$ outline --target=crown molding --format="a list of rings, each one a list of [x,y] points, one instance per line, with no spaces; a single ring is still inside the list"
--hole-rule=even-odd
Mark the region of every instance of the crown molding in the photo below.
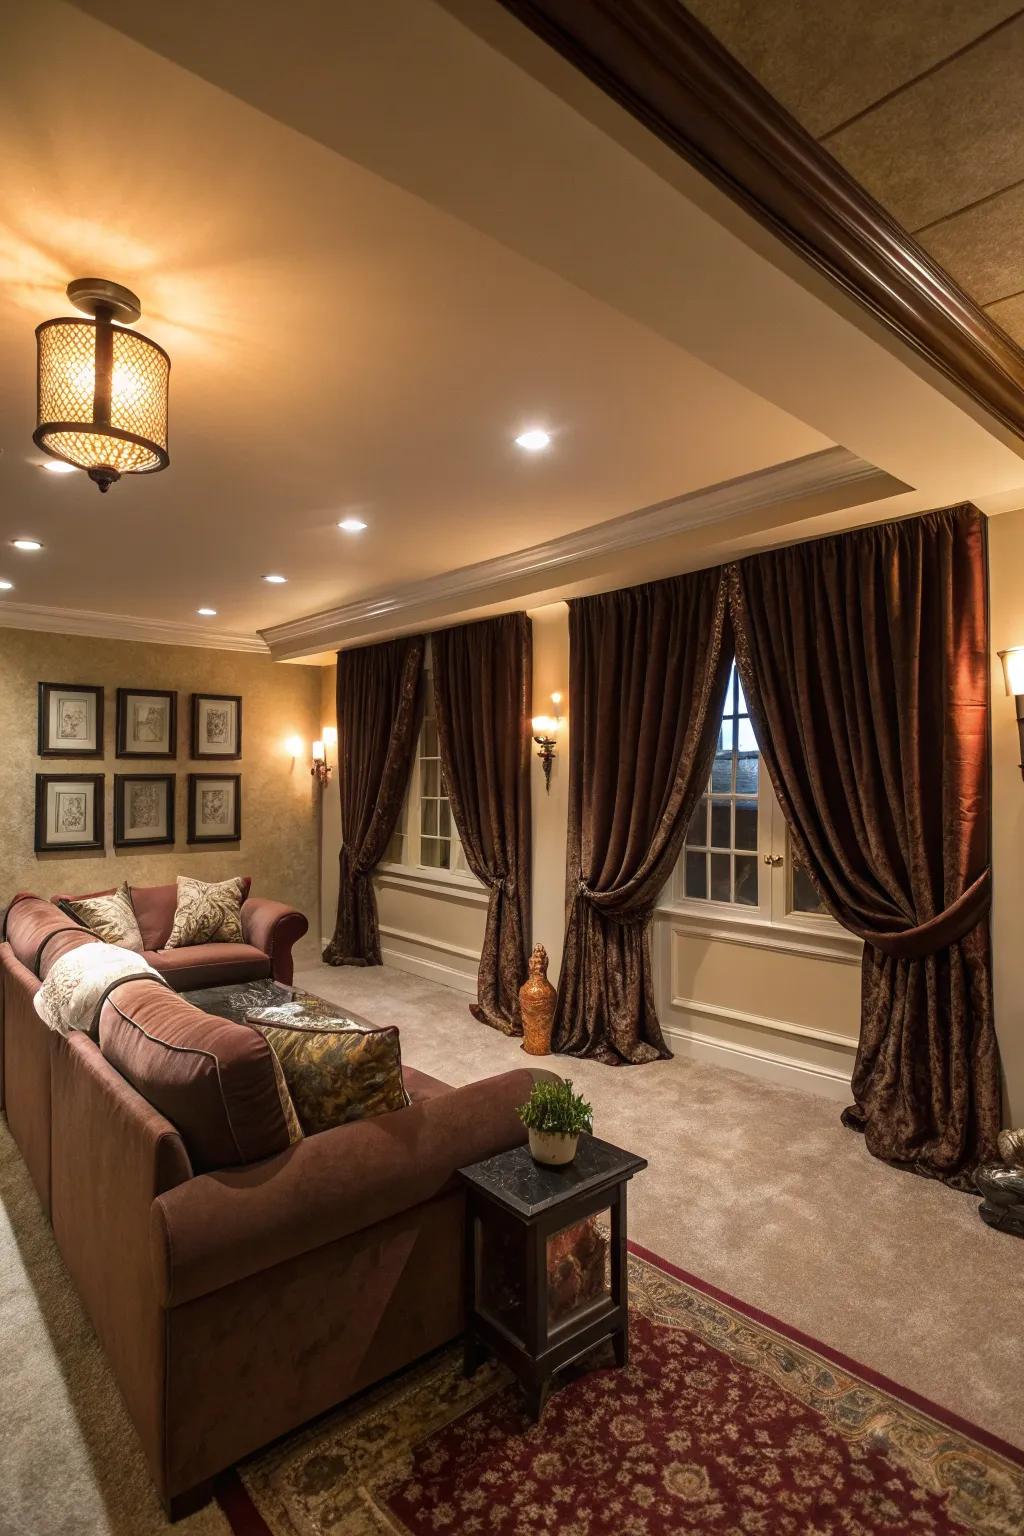
[[[183,646],[269,655],[268,647],[259,636],[220,633],[195,625],[65,608],[4,601],[0,602],[0,628],[12,628],[67,635],[80,635],[98,638]]]
[[[1018,437],[1024,437],[1024,352],[954,281],[891,215],[802,127],[678,0],[499,0],[503,6],[608,95],[792,249],[870,311],[887,328]]]
[[[873,495],[883,472],[843,447],[833,447],[648,508],[562,535],[536,545],[424,579],[259,631],[276,660],[338,647],[372,622],[392,618],[398,627],[426,603],[448,603],[452,612],[495,600],[494,591],[512,582],[525,583],[524,591],[541,591],[560,581],[568,584],[578,563],[629,550],[774,506],[843,491],[874,482]],[[894,480],[886,494],[902,487]]]

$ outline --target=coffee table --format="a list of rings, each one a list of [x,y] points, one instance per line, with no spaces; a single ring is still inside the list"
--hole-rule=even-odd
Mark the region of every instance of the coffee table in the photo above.
[[[467,1321],[464,1365],[466,1376],[473,1375],[488,1348],[507,1364],[523,1386],[534,1420],[539,1420],[553,1375],[607,1339],[612,1341],[618,1366],[628,1361],[628,1320],[626,1187],[633,1175],[648,1167],[645,1159],[592,1136],[582,1135],[573,1163],[556,1168],[536,1163],[525,1145],[459,1170],[467,1195],[466,1252],[467,1278]]]
[[[248,1022],[253,1014],[261,1014],[260,1023],[290,1025],[314,1024],[323,1019],[343,1020],[367,1030],[379,1027],[345,1008],[300,988],[284,984],[270,978],[185,991],[181,994],[186,1000],[206,1013],[243,1023]]]

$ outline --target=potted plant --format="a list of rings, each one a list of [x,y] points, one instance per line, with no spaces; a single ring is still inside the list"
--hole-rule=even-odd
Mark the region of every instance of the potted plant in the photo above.
[[[517,1111],[529,1134],[530,1151],[535,1160],[542,1164],[561,1165],[571,1162],[575,1156],[579,1134],[592,1131],[592,1106],[573,1090],[572,1080],[559,1080],[552,1082],[542,1081],[535,1084],[528,1099]]]

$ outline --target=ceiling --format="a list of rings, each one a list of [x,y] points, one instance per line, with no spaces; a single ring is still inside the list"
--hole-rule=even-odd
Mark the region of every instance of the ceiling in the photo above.
[[[671,501],[684,533],[692,492],[840,445],[881,470],[885,488],[848,494],[838,514],[856,521],[970,497],[993,507],[1024,502],[1021,449],[912,358],[559,61],[490,0],[400,0],[401,18],[370,0],[292,0],[284,55],[279,6],[255,0],[241,30],[230,0],[184,0],[172,7],[139,7],[130,0],[24,0],[10,10],[0,68],[0,127],[6,162],[0,197],[0,571],[16,588],[0,597],[0,621],[59,624],[66,610],[146,621],[169,638],[235,639],[492,560]],[[142,328],[172,355],[169,471],[121,482],[103,499],[83,477],[45,474],[32,444],[35,324],[69,309],[62,290],[70,277],[98,274],[126,284],[142,297]],[[525,456],[511,440],[532,424],[553,432],[549,452]],[[15,555],[6,541],[24,534],[44,540],[42,555]],[[370,526],[349,538],[335,524],[355,512]],[[259,578],[276,569],[289,581],[271,589]],[[205,625],[194,616],[200,604],[219,610]],[[626,556],[605,583],[629,578]]]
[[[855,6],[822,5],[819,0],[688,0],[688,7],[722,43],[963,287],[978,305],[1018,343],[1024,343],[1024,121],[1020,83],[1024,73],[1024,8],[1010,0],[863,0]]]

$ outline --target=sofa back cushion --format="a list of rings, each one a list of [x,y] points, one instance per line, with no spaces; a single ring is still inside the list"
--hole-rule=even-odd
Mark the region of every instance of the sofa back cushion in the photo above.
[[[275,1053],[256,1028],[205,1014],[157,982],[125,981],[102,1006],[99,1023],[99,1045],[104,1058],[179,1131],[196,1173],[250,1163],[282,1151],[303,1136]]]
[[[3,933],[19,961],[37,977],[41,974],[40,965],[50,963],[47,953],[54,948],[50,941],[63,934],[78,935],[76,942],[95,942],[90,936],[52,903],[34,895],[19,893],[13,899],[6,913]]]
[[[142,937],[134,911],[128,886],[126,882],[109,894],[75,899],[61,898],[58,905],[73,920],[82,923],[86,929],[107,943],[141,954],[144,947]]]
[[[143,940],[144,950],[149,951],[164,949],[172,931],[178,897],[177,882],[165,885],[149,886],[131,886],[130,891],[132,902]],[[242,901],[247,898],[251,885],[251,877],[242,876],[243,888]]]

